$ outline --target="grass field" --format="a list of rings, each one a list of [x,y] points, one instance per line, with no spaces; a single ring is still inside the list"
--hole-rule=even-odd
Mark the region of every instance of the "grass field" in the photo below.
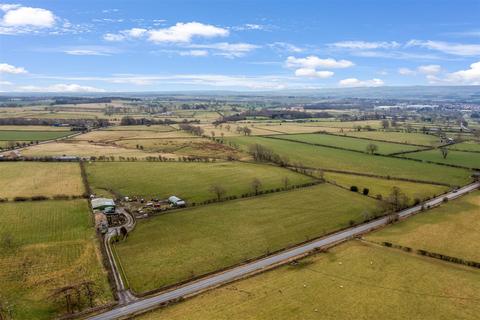
[[[88,280],[94,281],[97,287],[96,305],[103,304],[112,300],[105,270],[103,268],[86,200],[70,200],[68,201],[47,201],[37,202],[34,206],[30,203],[6,203],[0,204],[0,278],[0,295],[4,303],[13,307],[13,319],[51,319],[63,312],[62,306],[54,302],[49,297],[54,289]]]
[[[440,143],[440,139],[436,136],[427,134],[419,133],[398,132],[388,131],[351,131],[343,133],[346,135],[363,138],[389,141],[393,142],[420,145],[428,146],[437,145]]]
[[[89,182],[94,191],[101,194],[110,189],[125,196],[131,196],[136,195],[148,198],[166,198],[172,195],[176,195],[190,202],[197,202],[217,197],[209,190],[212,185],[217,184],[222,186],[225,190],[227,195],[235,195],[239,196],[244,193],[252,192],[251,183],[254,178],[260,179],[264,190],[283,187],[282,179],[287,176],[292,185],[301,184],[312,181],[309,177],[295,173],[289,170],[273,166],[236,162],[196,163],[160,162],[130,162],[102,163],[98,162],[87,165],[87,173]]]
[[[467,141],[461,143],[455,144],[449,147],[449,149],[453,150],[472,151],[480,152],[480,142],[471,141]]]
[[[378,149],[375,153],[384,154],[389,154],[393,153],[417,150],[419,147],[395,143],[388,143],[348,137],[338,136],[327,134],[297,134],[293,135],[279,135],[274,138],[278,138],[302,142],[313,144],[317,144],[330,146],[365,152],[368,145],[372,144],[376,145]]]
[[[81,177],[79,163],[59,163],[37,162],[0,162],[0,194],[0,198],[5,198],[12,199],[18,196],[29,197],[42,195],[49,197],[60,194],[69,196],[76,195],[81,195],[85,192]]]
[[[130,284],[137,293],[158,288],[242,262],[247,259],[256,257],[313,238],[349,225],[349,221],[361,221],[366,210],[373,214],[377,211],[377,201],[370,198],[352,193],[328,184],[320,185],[295,191],[284,192],[243,200],[237,200],[175,212],[150,219],[138,221],[135,231],[127,239],[116,246]]]
[[[286,266],[205,293],[193,298],[139,317],[138,320],[233,320],[256,319],[281,320],[353,319],[428,319],[432,320],[463,319],[477,319],[480,311],[477,294],[480,290],[480,272],[380,247],[370,246],[352,241],[329,250],[326,254],[319,254],[301,261],[297,266]]]
[[[159,132],[176,131],[171,126],[165,125],[149,125],[151,126],[143,125],[131,125],[129,126],[111,126],[104,129],[104,130],[109,131],[150,131]]]
[[[66,131],[71,132],[69,127],[61,127],[49,126],[33,125],[27,126],[29,125],[0,125],[0,132],[3,131],[59,131],[64,132]]]
[[[227,145],[218,143],[208,139],[197,137],[189,137],[187,138],[174,138],[170,139],[166,138],[160,139],[155,139],[123,140],[115,142],[116,145],[127,148],[136,148],[137,145],[141,146],[144,151],[162,153],[173,153],[182,156],[194,156],[208,158],[215,158],[226,159],[230,158],[241,159],[248,159],[248,155],[239,151],[238,150]]]
[[[259,137],[229,137],[228,140],[237,144],[246,149],[249,145],[257,143],[269,148],[275,152],[289,159],[290,163],[301,163],[304,165],[317,168],[341,170],[346,171],[376,174],[379,175],[415,179],[426,181],[432,181],[460,185],[464,184],[470,181],[470,173],[468,170],[448,167],[402,159],[368,155],[344,150],[340,150],[326,147],[313,146],[294,142],[277,140],[269,138]]]
[[[382,179],[362,176],[325,172],[324,175],[325,179],[344,187],[349,188],[356,185],[361,193],[364,188],[369,188],[369,195],[374,196],[380,194],[385,199],[391,192],[394,186],[399,187],[403,193],[404,193],[408,196],[411,204],[417,198],[421,200],[435,195],[439,195],[449,190],[449,187],[428,184],[424,184],[393,180]]]
[[[34,131],[30,130],[20,131],[16,131],[0,130],[0,140],[29,141],[41,141],[55,139],[63,137],[73,133],[70,131]]]
[[[83,157],[96,156],[96,157],[103,156],[113,156],[117,158],[121,156],[126,157],[136,157],[140,159],[150,156],[157,156],[160,154],[152,153],[134,149],[129,149],[111,145],[99,144],[94,144],[82,141],[74,142],[76,141],[68,141],[66,142],[54,142],[46,144],[31,146],[22,150],[22,155],[29,156],[57,156],[66,155]],[[176,157],[173,155],[162,154],[166,156]]]
[[[450,202],[439,207],[418,215],[412,218],[367,236],[367,239],[380,242],[386,241],[418,249],[423,249],[434,252],[475,261],[480,262],[480,252],[479,248],[480,236],[480,191],[476,192]]]
[[[183,137],[187,138],[192,136],[187,133],[170,128],[170,131],[139,130],[102,130],[89,132],[89,133],[77,136],[71,140],[77,140],[99,142],[103,142],[107,143],[121,140],[136,139],[157,139],[177,137]]]
[[[430,150],[412,153],[404,155],[404,157],[429,161],[462,166],[470,168],[480,168],[480,153],[466,152],[451,150],[448,153],[447,157],[444,159],[440,150],[436,149]]]

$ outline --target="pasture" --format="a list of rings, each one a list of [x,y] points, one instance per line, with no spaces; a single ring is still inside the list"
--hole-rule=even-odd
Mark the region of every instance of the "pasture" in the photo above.
[[[470,173],[468,170],[448,167],[397,158],[370,155],[350,151],[310,145],[295,142],[285,141],[262,137],[229,137],[228,140],[246,150],[250,144],[260,144],[270,149],[274,152],[288,159],[290,163],[299,163],[309,167],[347,171],[374,174],[378,175],[414,179],[425,181],[431,181],[457,185],[463,185],[470,181]]]
[[[80,135],[71,140],[92,141],[92,142],[111,143],[117,141],[135,139],[157,139],[177,137],[190,137],[191,135],[185,132],[176,130],[171,128],[167,131],[143,130],[99,130]]]
[[[64,137],[74,133],[71,131],[39,131],[27,130],[23,131],[13,130],[0,130],[0,140],[10,141],[14,140],[15,141],[40,141],[56,139]]]
[[[344,135],[362,138],[378,140],[383,140],[398,143],[402,143],[427,146],[437,145],[441,143],[439,137],[430,134],[416,133],[401,132],[393,131],[351,131],[349,132],[345,132]]]
[[[470,168],[480,168],[480,153],[471,152],[467,152],[452,150],[448,151],[447,157],[445,159],[443,156],[440,149],[433,149],[435,150],[430,150],[412,153],[407,154],[403,155],[403,157],[428,161],[448,164],[462,166]]]
[[[385,241],[410,247],[417,249],[422,249],[474,261],[480,262],[480,252],[479,248],[480,236],[479,229],[480,231],[480,190],[433,209],[417,215],[411,218],[367,236],[366,238],[373,241],[380,242]]]
[[[131,288],[137,292],[143,292],[169,285],[236,264],[325,234],[363,220],[365,212],[376,213],[378,201],[326,184],[247,199],[242,199],[178,211],[145,220],[139,220],[135,230],[126,240],[115,245]]]
[[[299,261],[298,265],[289,265],[212,290],[187,300],[138,317],[139,320],[234,320],[253,319],[298,320],[337,319],[461,319],[475,319],[480,312],[480,305],[476,303],[480,289],[480,273],[472,270],[392,250],[351,241],[331,249],[326,253],[319,254]]]
[[[453,150],[467,151],[480,152],[480,142],[472,141],[466,141],[464,142],[455,144],[447,148]]]
[[[402,144],[373,141],[367,139],[363,139],[341,136],[337,136],[329,134],[297,134],[293,135],[283,135],[275,136],[275,138],[308,143],[311,144],[316,144],[342,148],[356,151],[367,152],[367,146],[373,144],[379,149],[375,153],[384,154],[389,154],[393,153],[417,150],[419,147]]]
[[[160,153],[173,153],[179,156],[193,156],[206,158],[235,159],[248,159],[249,156],[227,145],[218,143],[208,139],[198,137],[178,138],[173,138],[149,139],[129,139],[117,141],[113,144],[127,148],[135,148],[139,147],[144,151]]]
[[[410,182],[395,180],[390,180],[356,175],[352,175],[329,172],[325,172],[324,176],[326,180],[346,188],[349,188],[356,185],[361,193],[364,188],[369,188],[369,195],[374,196],[380,195],[384,198],[388,197],[394,186],[399,187],[402,192],[409,198],[411,204],[417,199],[421,200],[441,194],[448,191],[449,187],[436,185]]]
[[[60,156],[65,155],[82,157],[103,156],[111,157],[112,156],[118,159],[120,157],[135,157],[141,159],[150,156],[157,156],[160,154],[146,152],[140,150],[123,148],[118,146],[103,144],[100,143],[96,144],[83,141],[77,141],[69,140],[71,141],[55,142],[46,144],[30,146],[22,150],[22,155],[27,156]],[[173,155],[162,154],[165,156],[176,157]]]
[[[95,283],[96,296],[95,301],[97,305],[106,303],[112,300],[106,273],[102,265],[96,237],[94,233],[88,206],[86,200],[71,200],[67,201],[43,201],[33,204],[28,202],[20,203],[0,203],[0,277],[2,302],[13,307],[14,319],[50,319],[55,318],[65,311],[63,305],[63,299],[57,302],[50,298],[53,290],[87,280]]]
[[[166,198],[172,195],[176,195],[190,202],[198,202],[216,198],[215,194],[210,191],[211,186],[216,185],[225,188],[225,196],[235,195],[240,196],[244,193],[252,192],[251,183],[255,177],[262,182],[262,190],[274,189],[283,187],[283,178],[288,177],[291,186],[314,181],[310,177],[299,174],[286,169],[268,165],[234,162],[196,163],[170,162],[122,162],[106,163],[96,162],[86,166],[89,183],[95,192],[102,194],[112,189],[115,193],[130,196],[138,195],[147,198]]]
[[[85,192],[81,177],[79,163],[37,162],[0,162],[0,198],[7,198],[11,200],[15,197],[24,197],[41,196],[52,197],[60,194],[70,196],[80,196]]]

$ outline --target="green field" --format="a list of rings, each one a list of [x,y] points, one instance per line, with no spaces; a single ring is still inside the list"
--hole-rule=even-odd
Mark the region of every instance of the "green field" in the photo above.
[[[350,131],[345,133],[345,135],[363,138],[389,141],[393,142],[420,145],[429,146],[441,144],[439,137],[433,135],[420,133],[397,132],[393,131]]]
[[[126,241],[115,246],[125,270],[127,278],[132,288],[138,293],[158,288],[239,263],[245,260],[284,248],[347,226],[351,221],[358,222],[363,221],[366,213],[372,215],[377,212],[377,201],[370,198],[352,193],[328,184],[323,184],[317,186],[242,200],[238,200],[179,211],[145,220],[139,220],[135,230]]]
[[[16,131],[0,130],[0,140],[11,141],[42,141],[47,140],[56,139],[72,134],[72,131],[34,131],[30,130],[20,131]]]
[[[324,145],[343,148],[353,150],[365,152],[369,144],[374,144],[379,148],[375,153],[384,154],[389,154],[393,153],[417,150],[419,149],[419,147],[395,143],[390,143],[374,141],[369,140],[324,134],[296,134],[294,135],[279,135],[274,137],[288,140]]]
[[[37,162],[0,162],[0,198],[7,198],[11,200],[15,197],[20,196],[24,197],[41,196],[51,197],[56,195],[79,196],[85,193],[85,189],[82,182],[79,163]]]
[[[480,262],[480,252],[479,248],[480,238],[480,191],[476,192],[450,202],[442,206],[426,212],[367,236],[367,239],[380,242],[386,241],[418,249],[422,249],[474,261]]]
[[[449,147],[449,149],[453,150],[470,151],[480,152],[480,144],[479,142],[471,141],[468,141],[456,144],[455,144]]]
[[[148,198],[166,198],[172,195],[176,195],[190,202],[196,202],[216,198],[215,194],[210,191],[211,185],[220,185],[226,190],[226,196],[233,195],[239,196],[244,193],[252,192],[251,183],[255,177],[261,181],[263,190],[283,187],[282,179],[286,177],[290,180],[291,185],[295,185],[313,181],[310,177],[298,174],[289,170],[273,166],[238,162],[192,163],[166,162],[127,162],[105,163],[98,162],[87,165],[87,175],[91,186],[96,193],[103,194],[109,190],[127,196],[132,196],[136,195]]]
[[[470,168],[480,168],[480,153],[469,152],[465,152],[452,150],[449,151],[446,158],[443,158],[441,151],[438,149],[433,149],[435,150],[430,150],[412,153],[407,154],[403,156],[409,158],[422,160],[455,165],[462,166]]]
[[[480,272],[450,264],[407,254],[400,251],[367,245],[352,241],[329,250],[326,254],[319,254],[301,261],[295,266],[285,266],[205,293],[185,301],[147,314],[138,318],[142,320],[235,320],[254,319],[277,320],[361,319],[422,319],[437,320],[460,319],[477,319],[480,312],[478,297],[480,290]]]
[[[441,194],[448,191],[449,187],[427,184],[415,183],[403,181],[383,179],[362,176],[325,172],[324,175],[325,179],[344,187],[349,188],[356,185],[361,193],[364,188],[369,188],[369,195],[376,196],[379,194],[384,198],[388,197],[394,186],[399,187],[401,191],[407,195],[412,205],[415,199],[422,200],[426,198]]]
[[[4,305],[13,306],[13,319],[51,319],[63,312],[63,306],[49,298],[53,290],[87,280],[95,281],[97,294],[96,301],[97,305],[106,303],[112,300],[105,271],[100,260],[100,254],[92,224],[88,206],[86,200],[71,200],[67,201],[43,201],[33,204],[29,202],[19,203],[4,203],[0,205],[0,296]]]
[[[249,145],[257,143],[263,145],[276,153],[288,158],[290,163],[300,163],[306,166],[318,168],[340,170],[354,172],[367,173],[386,176],[415,179],[426,181],[432,181],[457,185],[463,185],[470,181],[470,174],[469,170],[448,167],[396,158],[369,155],[350,151],[310,145],[288,141],[284,141],[261,137],[229,137],[228,140],[241,146],[242,148],[247,149]]]

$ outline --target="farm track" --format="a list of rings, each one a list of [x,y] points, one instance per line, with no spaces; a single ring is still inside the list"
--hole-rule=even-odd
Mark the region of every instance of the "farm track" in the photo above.
[[[385,216],[332,234],[296,247],[234,268],[226,271],[215,274],[181,286],[174,289],[145,298],[137,300],[128,304],[119,306],[109,311],[87,318],[91,320],[124,319],[156,308],[164,304],[195,295],[202,292],[231,282],[251,275],[265,271],[307,255],[320,249],[329,247],[374,230],[389,225],[391,216]],[[398,219],[405,219],[427,208],[431,208],[442,204],[445,198],[452,200],[480,188],[480,182],[476,182],[465,186],[455,191],[450,192],[421,204],[408,208],[397,213]]]

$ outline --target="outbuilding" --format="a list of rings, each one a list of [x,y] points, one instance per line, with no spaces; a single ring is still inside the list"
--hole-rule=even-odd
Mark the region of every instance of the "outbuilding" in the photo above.
[[[113,199],[103,198],[95,198],[91,200],[92,209],[94,210],[98,210],[115,209],[116,206],[114,201]]]
[[[173,206],[176,207],[184,207],[186,206],[186,202],[183,200],[175,196],[172,196],[168,198],[169,203]]]

